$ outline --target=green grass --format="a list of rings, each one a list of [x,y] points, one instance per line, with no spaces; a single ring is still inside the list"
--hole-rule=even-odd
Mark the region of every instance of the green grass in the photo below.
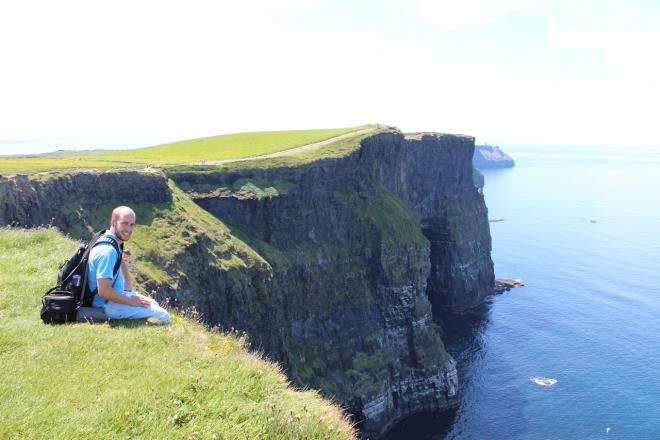
[[[376,126],[365,125],[357,127],[333,129],[301,130],[239,133],[201,138],[130,150],[112,151],[87,151],[74,153],[62,152],[21,157],[15,156],[0,157],[0,174],[4,176],[74,168],[126,168],[190,164],[203,162],[236,159],[273,153],[324,140],[341,135]]]
[[[379,127],[369,132],[347,137],[317,149],[312,149],[295,154],[273,158],[245,161],[234,162],[221,166],[227,170],[254,168],[292,167],[324,159],[347,157],[359,147],[362,140],[379,133],[394,131],[391,127]]]
[[[5,176],[10,176],[18,174],[30,174],[54,170],[72,169],[123,168],[129,168],[139,166],[124,163],[96,160],[86,156],[72,157],[67,159],[43,157],[26,157],[22,158],[12,157],[0,158],[0,175]],[[144,167],[142,164],[138,167]]]
[[[320,160],[346,157],[359,148],[363,139],[381,133],[399,133],[398,129],[386,126],[374,126],[372,130],[368,132],[346,137],[330,144],[321,147],[282,156],[270,158],[257,159],[248,161],[237,161],[224,164],[214,165],[179,165],[166,168],[164,171],[170,175],[178,173],[194,172],[199,173],[209,173],[233,171],[248,169],[263,169],[283,167],[294,167]]]
[[[413,213],[407,208],[396,194],[381,185],[377,185],[370,190],[370,198],[364,199],[354,192],[338,192],[334,193],[335,198],[352,210],[359,219],[365,220],[374,225],[381,235],[383,242],[395,248],[412,244],[423,247],[428,245],[428,241],[421,231],[419,224]]]
[[[103,154],[98,154],[97,158],[112,160],[123,160],[153,164],[178,164],[202,161],[209,161],[235,159],[272,153],[327,139],[362,129],[368,126],[359,127],[332,129],[281,131],[239,133],[188,140],[144,148]]]
[[[54,281],[59,264],[76,248],[76,243],[52,229],[26,230],[0,228],[0,365],[4,374],[0,386],[0,438],[59,439],[107,438],[228,439],[261,438],[286,439],[355,438],[355,433],[338,408],[311,391],[299,391],[292,389],[278,366],[247,352],[244,339],[236,335],[208,331],[195,322],[176,316],[170,326],[153,325],[143,321],[116,321],[104,324],[45,325],[39,319],[40,296]]]

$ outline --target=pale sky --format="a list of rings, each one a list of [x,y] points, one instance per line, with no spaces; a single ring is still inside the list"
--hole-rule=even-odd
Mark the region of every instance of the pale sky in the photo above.
[[[49,151],[61,148],[132,147],[232,132],[343,127],[374,123],[392,124],[406,131],[435,131],[473,135],[482,144],[576,144],[615,146],[660,146],[656,133],[660,95],[660,2],[636,0],[450,0],[287,0],[219,1],[205,0],[59,1],[9,0],[0,2],[0,154]]]

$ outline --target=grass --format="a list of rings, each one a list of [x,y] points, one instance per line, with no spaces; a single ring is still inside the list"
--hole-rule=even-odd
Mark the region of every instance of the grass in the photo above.
[[[88,151],[73,153],[55,153],[24,156],[10,156],[0,157],[0,174],[4,176],[74,168],[126,168],[190,164],[209,161],[230,160],[273,153],[324,140],[341,135],[375,126],[366,126],[331,129],[255,132],[231,134],[201,138],[130,150],[114,151]]]
[[[229,439],[258,438],[287,439],[355,439],[355,433],[339,409],[313,391],[293,390],[278,366],[248,352],[243,337],[207,330],[193,321],[175,315],[170,326],[153,325],[143,321],[116,321],[104,324],[45,325],[38,319],[40,296],[54,281],[58,267],[76,246],[75,242],[53,229],[24,230],[0,228],[0,365],[4,374],[0,386],[0,438],[61,439],[106,438]]]
[[[383,126],[379,126],[366,133],[355,134],[319,148],[316,148],[284,156],[246,161],[238,161],[220,165],[211,165],[207,166],[201,165],[193,167],[187,166],[180,166],[167,169],[166,172],[171,173],[190,171],[202,172],[231,171],[245,169],[260,169],[284,167],[293,167],[302,165],[324,159],[339,158],[346,157],[358,149],[362,140],[376,134],[390,132],[399,132],[392,127]]]
[[[208,161],[234,159],[267,154],[280,151],[346,134],[366,127],[357,127],[334,129],[254,132],[223,135],[183,141],[127,151],[99,154],[98,158],[113,160],[124,160],[155,164],[177,164],[201,161]]]
[[[338,192],[334,194],[335,199],[349,208],[360,219],[374,225],[379,232],[384,243],[396,248],[406,245],[413,245],[421,247],[428,246],[428,241],[422,233],[417,220],[412,212],[407,208],[396,194],[381,185],[377,185],[370,189],[370,196],[366,199],[351,191],[345,192]]]
[[[239,161],[216,165],[193,165],[187,164],[177,165],[164,169],[165,173],[177,180],[176,176],[188,173],[205,174],[214,174],[218,172],[228,172],[246,170],[259,170],[273,168],[295,167],[324,159],[332,159],[346,157],[358,149],[363,139],[381,133],[399,133],[398,129],[386,126],[374,126],[371,131],[346,137],[330,144],[317,148],[276,157],[243,161]]]
[[[124,163],[96,160],[86,156],[82,155],[79,157],[72,157],[67,159],[57,158],[41,157],[37,156],[33,157],[0,157],[0,175],[5,176],[10,176],[18,174],[32,174],[46,171],[70,169],[109,168],[127,168],[139,166],[143,168],[143,165],[132,165]]]

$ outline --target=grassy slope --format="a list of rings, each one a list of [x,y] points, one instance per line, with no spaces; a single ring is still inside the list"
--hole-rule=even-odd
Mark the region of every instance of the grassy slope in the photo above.
[[[113,162],[93,160],[85,157],[66,159],[57,158],[59,159],[36,157],[27,157],[23,158],[9,157],[7,158],[0,158],[0,175],[5,176],[10,176],[18,174],[28,174],[56,170],[90,168],[107,168],[128,167],[128,164],[120,164]]]
[[[331,158],[341,158],[349,155],[359,147],[362,140],[368,137],[379,133],[392,132],[399,132],[394,127],[376,127],[370,132],[349,136],[345,138],[324,146],[284,156],[246,161],[239,161],[218,165],[198,165],[194,166],[186,165],[181,165],[167,168],[165,172],[185,172],[189,171],[202,172],[214,172],[222,170],[227,171],[245,169],[260,169],[282,167],[294,167],[319,160]]]
[[[76,168],[143,167],[148,164],[153,165],[183,164],[204,161],[235,159],[276,152],[323,140],[369,127],[363,126],[349,128],[241,133],[202,138],[131,150],[105,152],[91,151],[65,155],[59,154],[49,154],[20,157],[0,157],[0,175],[11,175],[19,173],[31,173],[59,169]]]
[[[234,159],[271,153],[331,138],[367,127],[358,127],[335,129],[305,130],[260,132],[253,132],[223,135],[183,141],[127,151],[101,154],[96,157],[113,160],[124,160],[157,164],[176,164],[200,161]]]
[[[130,241],[125,246],[131,251],[130,262],[134,267],[136,273],[140,273],[144,278],[160,283],[166,282],[176,289],[176,269],[171,269],[169,274],[165,271],[187,247],[203,242],[206,250],[212,256],[212,263],[223,270],[242,269],[258,264],[268,266],[267,262],[245,243],[231,234],[229,229],[223,222],[197,205],[170,180],[169,185],[172,192],[172,201],[167,203],[132,203],[131,208],[135,210],[137,216],[135,229]],[[79,238],[88,238],[93,231],[106,227],[108,219],[113,208],[121,204],[121,199],[100,205],[94,209],[90,210],[92,226],[91,231],[77,226],[66,231],[69,235]]]
[[[40,294],[52,284],[59,264],[76,247],[75,243],[53,230],[22,230],[3,228],[0,232],[0,356],[3,379],[0,383],[0,438],[200,438],[353,438],[354,433],[337,408],[318,397],[317,393],[292,390],[277,366],[247,352],[241,338],[209,331],[190,321],[176,317],[170,326],[149,325],[143,322],[117,321],[113,324],[73,324],[61,326],[43,325],[38,317]]]

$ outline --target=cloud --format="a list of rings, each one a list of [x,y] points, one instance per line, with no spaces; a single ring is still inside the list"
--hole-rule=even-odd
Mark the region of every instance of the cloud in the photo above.
[[[0,120],[4,120],[5,136],[31,138],[36,136],[105,138],[148,137],[182,138],[236,131],[354,125],[381,120],[367,109],[393,105],[390,92],[396,79],[411,75],[410,66],[396,62],[392,54],[403,53],[416,59],[429,49],[423,43],[379,36],[364,32],[346,32],[300,29],[250,15],[201,14],[180,16],[162,9],[150,13],[143,2],[135,9],[123,9],[127,5],[114,3],[87,9],[61,10],[57,13],[27,14],[24,20],[6,20],[5,27],[0,26],[0,41],[20,41],[17,45],[0,46],[0,55],[13,68],[0,70]],[[307,4],[289,1],[290,7]]]
[[[622,75],[613,80],[624,86],[627,82],[630,86],[657,85],[660,78],[660,59],[657,55],[660,51],[660,26],[652,26],[619,28],[612,26],[563,26],[556,21],[550,21],[546,28],[546,41],[549,47],[557,49],[582,50],[599,50],[603,61],[615,74]]]
[[[85,1],[41,2],[0,2],[0,55],[6,68],[0,70],[0,118],[3,122],[2,138],[51,137],[101,139],[182,139],[228,132],[358,125],[367,122],[391,123],[405,130],[434,130],[472,134],[484,139],[566,141],[603,139],[628,140],[631,132],[640,139],[652,139],[654,108],[660,94],[643,84],[657,84],[657,60],[657,28],[609,28],[566,26],[554,21],[546,30],[547,47],[530,45],[528,52],[550,61],[539,67],[526,57],[504,56],[505,62],[487,64],[491,54],[483,50],[512,49],[504,44],[468,46],[434,32],[411,32],[392,25],[387,5],[372,15],[367,8],[354,18],[373,20],[372,26],[337,26],[336,17],[345,15],[345,5],[334,11],[327,2],[314,14],[300,14],[299,8],[315,7],[320,0],[254,1],[250,3],[195,1],[190,5],[170,0],[102,3]],[[541,1],[470,1],[458,4],[413,0],[411,4],[384,0],[418,25],[444,29],[466,29],[538,6]],[[575,66],[575,50],[598,54],[609,69],[606,76],[592,58]],[[474,36],[497,41],[498,35],[477,31]],[[287,17],[287,8],[296,12]]]
[[[398,11],[402,18],[420,23],[438,30],[449,31],[475,27],[498,19],[506,15],[530,9],[544,4],[546,0],[465,0],[461,1],[445,0],[412,0],[403,2],[391,1],[390,5]]]

